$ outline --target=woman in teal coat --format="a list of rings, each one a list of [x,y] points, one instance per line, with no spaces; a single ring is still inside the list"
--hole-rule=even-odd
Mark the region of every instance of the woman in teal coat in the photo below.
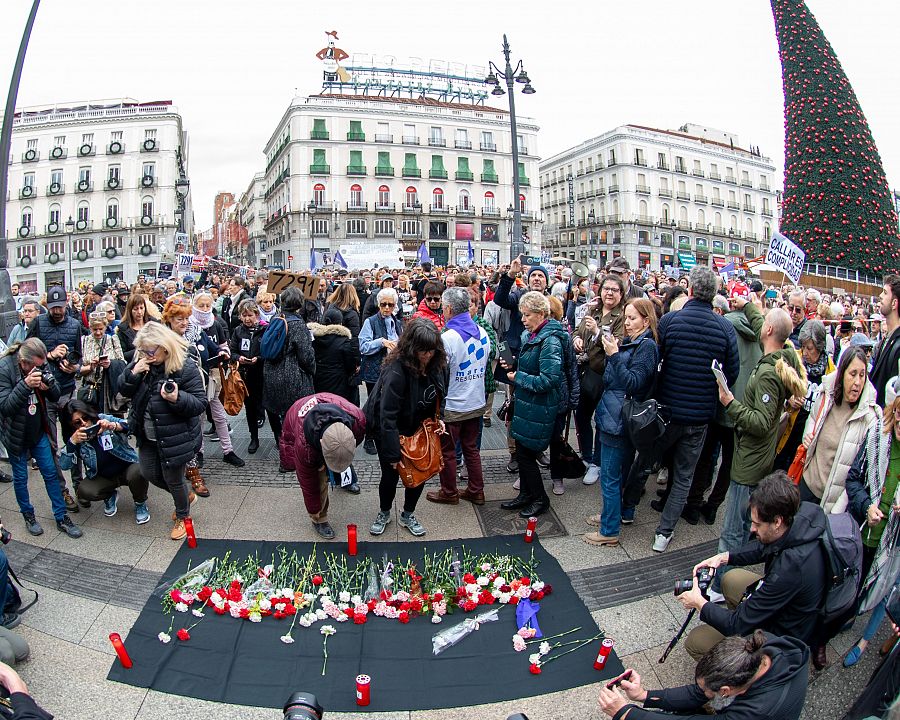
[[[549,326],[550,308],[548,298],[535,290],[521,296],[519,307],[525,329],[516,368],[506,373],[514,389],[514,408],[510,432],[516,442],[519,465],[520,491],[516,499],[500,504],[504,509],[519,510],[519,515],[524,518],[540,515],[549,509],[549,497],[546,492],[537,459],[549,446],[556,419],[560,397],[560,387],[563,380],[563,351],[559,339]]]

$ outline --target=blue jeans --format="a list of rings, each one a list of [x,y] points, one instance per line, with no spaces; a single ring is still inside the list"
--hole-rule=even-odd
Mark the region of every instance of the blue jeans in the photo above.
[[[7,557],[4,551],[0,548],[0,616],[4,612],[9,596],[9,586],[8,575],[9,565]]]
[[[725,515],[723,521],[723,526],[718,545],[719,552],[734,551],[749,541],[750,531],[749,498],[753,487],[730,481]],[[713,590],[720,592],[720,579],[728,570],[729,566],[723,566],[717,569],[713,584]]]
[[[601,514],[600,533],[605,536],[614,537],[619,536],[622,510],[621,503],[622,471],[626,448],[603,444],[600,454],[600,480],[603,502]]]
[[[28,454],[36,461],[45,484],[55,519],[62,520],[66,515],[66,508],[62,495],[57,468],[49,438],[46,434],[42,434],[40,440],[29,450],[17,455],[11,451],[9,452],[13,478],[14,491],[21,513],[34,514],[34,508],[30,502],[28,490]]]

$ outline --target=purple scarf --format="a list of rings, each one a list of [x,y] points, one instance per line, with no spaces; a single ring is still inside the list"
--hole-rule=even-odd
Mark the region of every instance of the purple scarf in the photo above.
[[[446,322],[446,328],[454,330],[459,334],[464,342],[470,339],[480,337],[479,327],[467,312],[455,316]]]

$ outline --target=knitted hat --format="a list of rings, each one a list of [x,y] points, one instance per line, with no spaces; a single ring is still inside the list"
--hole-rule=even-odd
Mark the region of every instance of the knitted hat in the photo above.
[[[351,429],[341,422],[333,422],[324,432],[321,439],[321,446],[325,463],[329,469],[336,473],[342,473],[351,465],[356,448],[356,439]]]
[[[550,281],[549,271],[541,265],[535,265],[530,267],[528,274],[529,279],[533,273],[538,272],[543,273],[545,277],[548,285]]]
[[[102,297],[107,294],[109,287],[106,283],[102,283],[95,284],[92,289],[92,293],[98,295],[96,296]]]

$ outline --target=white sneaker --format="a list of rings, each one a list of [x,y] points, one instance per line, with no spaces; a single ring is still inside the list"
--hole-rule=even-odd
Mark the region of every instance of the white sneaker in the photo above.
[[[600,468],[597,466],[592,464],[588,464],[587,469],[582,481],[584,485],[593,485],[598,481],[600,472]]]
[[[725,598],[723,594],[715,591],[710,588],[708,592],[709,601],[715,604],[723,603],[725,602]]]
[[[668,468],[663,465],[658,472],[656,481],[658,485],[666,485],[668,481]]]
[[[654,542],[651,549],[655,552],[661,553],[665,551],[671,541],[674,533],[668,537],[661,534],[656,534]]]

